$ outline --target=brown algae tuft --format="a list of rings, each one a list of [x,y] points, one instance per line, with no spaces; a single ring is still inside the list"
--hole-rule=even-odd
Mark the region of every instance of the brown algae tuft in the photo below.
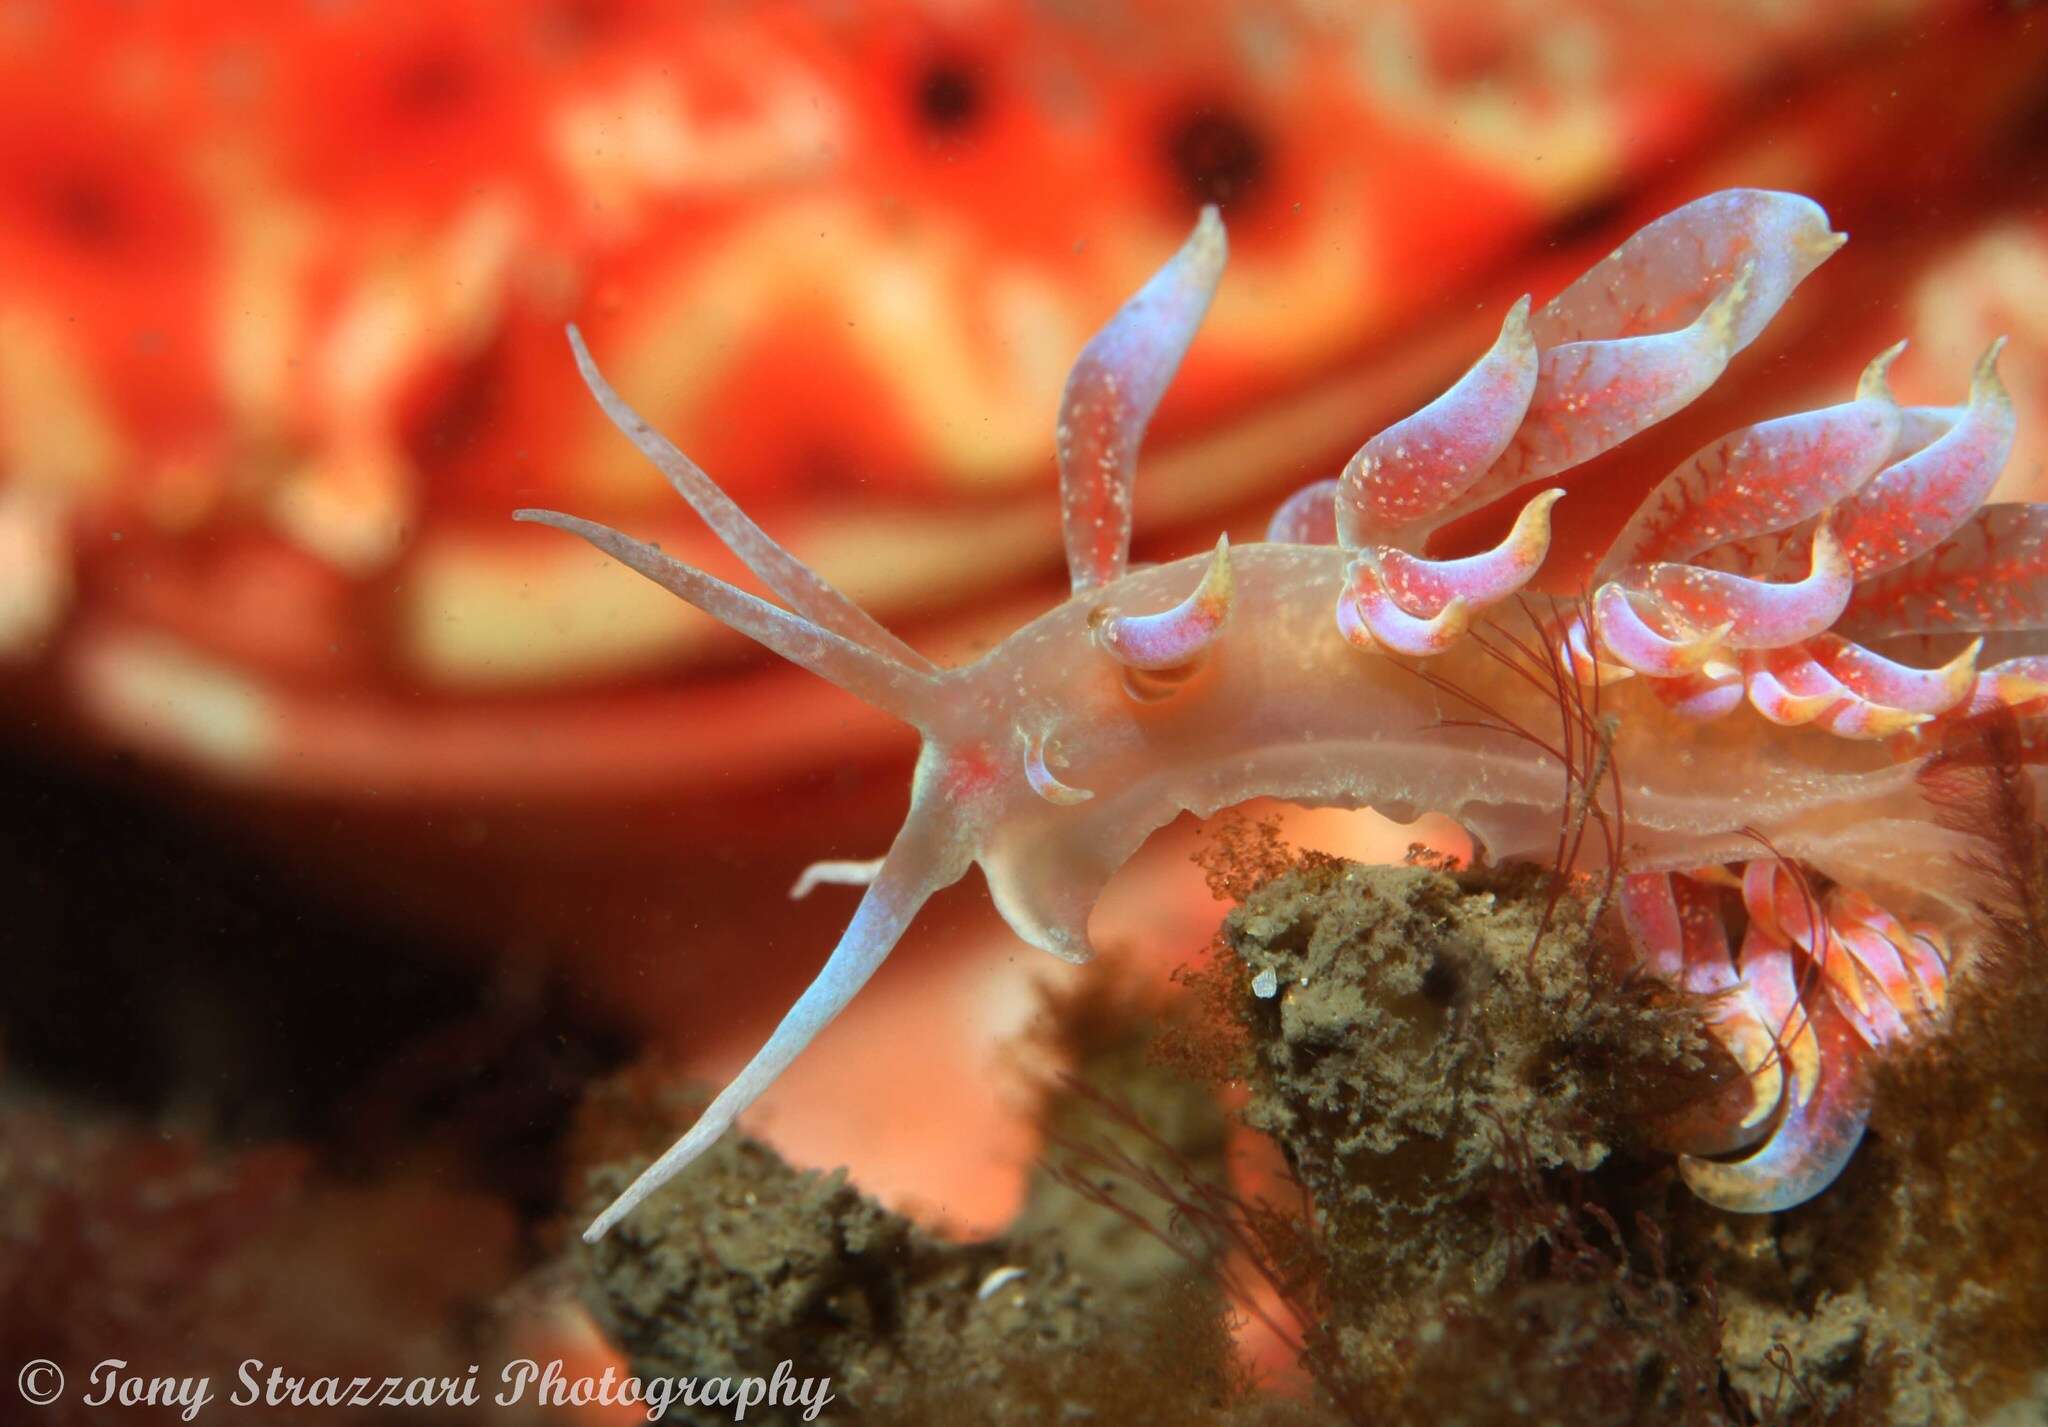
[[[1495,1224],[1493,1193],[1518,1164],[1590,1172],[1606,1162],[1617,1139],[1634,1135],[1641,1098],[1696,1078],[1698,1095],[1712,1091],[1712,1049],[1661,985],[1605,978],[1572,906],[1552,918],[1552,931],[1535,941],[1548,899],[1547,875],[1536,869],[1459,871],[1427,866],[1370,867],[1312,858],[1257,891],[1227,919],[1224,940],[1244,967],[1253,1059],[1246,1121],[1276,1140],[1324,1216],[1363,1290],[1353,1300],[1400,1302],[1416,1291],[1488,1291],[1505,1275],[1508,1243]]]

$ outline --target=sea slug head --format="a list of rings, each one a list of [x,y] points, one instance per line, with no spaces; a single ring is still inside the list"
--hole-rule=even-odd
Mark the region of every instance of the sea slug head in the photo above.
[[[1090,955],[1085,919],[1103,883],[1153,825],[1128,805],[1132,782],[1144,778],[1146,731],[1199,697],[1232,620],[1237,587],[1227,537],[1206,560],[1133,573],[1129,567],[1133,485],[1142,437],[1201,322],[1221,277],[1227,246],[1219,214],[1208,206],[1181,248],[1082,349],[1065,386],[1056,426],[1064,537],[1072,589],[1068,601],[1009,637],[976,664],[941,677],[946,697],[934,700],[912,803],[942,808],[987,874],[998,909],[1022,939],[1067,960]]]
[[[584,1235],[592,1242],[712,1144],[865,984],[932,893],[958,879],[978,859],[989,872],[999,908],[1026,940],[1069,959],[1087,955],[1086,912],[1103,880],[1133,847],[1131,818],[1113,815],[1049,833],[1044,820],[1077,819],[1095,800],[1097,788],[1062,775],[1072,752],[1084,749],[1093,770],[1131,764],[1131,724],[1113,716],[1191,680],[1230,620],[1234,584],[1227,542],[1220,542],[1207,571],[1164,603],[1150,604],[1157,572],[1128,576],[1131,487],[1143,431],[1176,370],[1220,278],[1226,245],[1218,212],[1210,206],[1180,250],[1081,352],[1063,398],[1056,434],[1073,596],[965,670],[941,671],[767,535],[695,463],[653,428],[609,385],[573,327],[569,338],[580,372],[605,413],[782,604],[747,593],[617,531],[563,513],[523,509],[515,517],[574,533],[722,622],[916,728],[924,740],[905,822],[888,854],[870,866],[837,865],[828,881],[868,880],[867,890],[832,955],[768,1041],[690,1129],[595,1220]],[[1068,867],[1051,870],[1016,849],[1071,848]],[[1115,838],[1088,837],[1089,827],[1116,829]]]

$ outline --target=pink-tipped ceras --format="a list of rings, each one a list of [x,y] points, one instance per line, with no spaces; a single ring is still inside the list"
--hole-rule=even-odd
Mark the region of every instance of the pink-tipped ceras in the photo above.
[[[1082,351],[1067,385],[1056,430],[1072,596],[969,666],[943,670],[917,654],[778,545],[611,390],[572,331],[578,366],[605,411],[783,604],[745,593],[614,531],[559,513],[518,513],[578,534],[706,612],[914,726],[924,738],[906,823],[884,859],[818,869],[825,880],[865,880],[867,891],[827,963],[751,1063],[585,1233],[593,1240],[715,1141],[868,980],[927,898],[980,863],[999,910],[1021,938],[1068,960],[1088,956],[1087,916],[1104,882],[1150,833],[1186,810],[1202,816],[1259,795],[1315,806],[1449,812],[1497,858],[1553,853],[1559,824],[1558,763],[1540,747],[1451,716],[1457,689],[1528,725],[1557,715],[1557,686],[1517,676],[1470,633],[1481,619],[1550,645],[1614,716],[1611,761],[1626,782],[1623,910],[1651,967],[1715,999],[1711,1027],[1748,1074],[1728,1094],[1664,1127],[1695,1190],[1733,1210],[1779,1209],[1819,1192],[1862,1136],[1866,1057],[1942,1012],[1950,953],[1937,925],[1961,924],[1947,864],[1962,837],[1935,824],[1915,787],[1931,725],[2048,694],[2048,661],[2036,653],[2048,608],[2048,506],[1982,505],[2012,441],[2012,413],[1988,352],[1960,407],[1900,408],[1885,385],[1886,352],[1843,404],[1748,426],[1713,443],[1673,471],[1622,532],[1576,613],[1537,629],[1514,596],[1543,564],[1556,489],[1532,497],[1497,548],[1459,559],[1430,558],[1429,535],[1454,518],[1573,468],[1682,408],[1714,382],[1803,279],[1842,243],[1817,205],[1796,195],[1739,189],[1702,198],[1646,227],[1540,310],[1517,302],[1492,348],[1438,400],[1367,441],[1338,477],[1302,490],[1275,515],[1268,539],[1133,572],[1128,567],[1133,479],[1142,433],[1204,315],[1225,263],[1224,228],[1207,209],[1184,246]],[[1740,897],[1748,912],[1743,945],[1731,956],[1720,902]],[[1873,894],[1930,920],[1900,921]]]

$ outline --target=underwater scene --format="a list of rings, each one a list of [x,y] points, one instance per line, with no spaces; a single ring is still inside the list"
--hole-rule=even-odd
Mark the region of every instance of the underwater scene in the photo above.
[[[0,1424],[393,1423],[1709,1427],[2048,1426],[2048,6],[1981,0],[0,0],[0,1383]]]

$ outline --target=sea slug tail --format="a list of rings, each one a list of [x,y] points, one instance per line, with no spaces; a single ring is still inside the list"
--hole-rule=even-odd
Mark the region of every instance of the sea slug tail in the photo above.
[[[1792,1208],[1822,1192],[1839,1176],[1861,1142],[1870,1113],[1871,1091],[1863,1047],[1849,1021],[1827,996],[1799,1000],[1795,991],[1772,1006],[1779,1047],[1787,1066],[1779,1117],[1757,1152],[1733,1162],[1682,1155],[1679,1160],[1680,1175],[1699,1197],[1718,1208],[1741,1213],[1770,1213]],[[1774,977],[1760,978],[1749,948],[1745,947],[1744,979],[1754,984],[1792,986],[1790,963],[1782,951],[1775,953],[1784,964]]]

